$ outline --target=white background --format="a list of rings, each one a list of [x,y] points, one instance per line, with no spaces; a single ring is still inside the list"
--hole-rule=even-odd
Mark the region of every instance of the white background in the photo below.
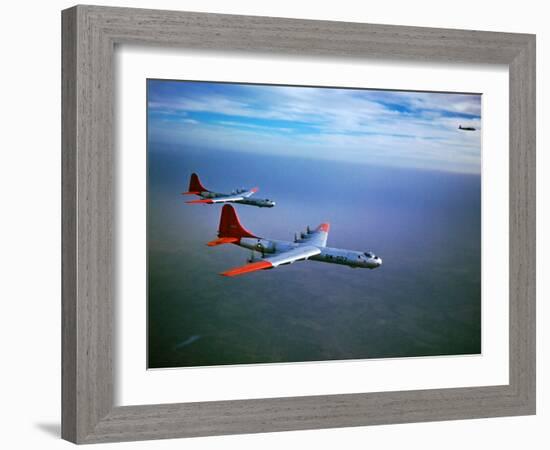
[[[6,448],[69,448],[69,443],[59,440],[60,391],[60,9],[71,6],[71,2],[54,0],[47,2],[30,1],[5,3],[2,13],[2,67],[0,71],[2,95],[0,114],[2,127],[0,189],[4,206],[0,224],[2,240],[2,320],[0,328],[2,347],[2,364],[0,390],[3,429],[1,445]],[[118,444],[117,448],[181,448],[184,444],[188,449],[309,447],[326,448],[412,448],[433,449],[496,448],[503,449],[547,447],[550,399],[545,378],[549,355],[548,348],[548,309],[542,300],[548,296],[548,260],[543,257],[550,251],[547,237],[541,231],[549,226],[548,204],[543,195],[549,188],[549,178],[541,175],[549,172],[548,155],[540,151],[537,160],[538,185],[538,330],[537,334],[538,380],[538,416],[323,430],[165,441]],[[520,3],[465,1],[456,2],[389,0],[385,2],[362,2],[343,0],[336,2],[277,1],[263,2],[239,0],[155,1],[121,1],[100,3],[112,5],[338,20],[533,33],[537,34],[537,109],[538,149],[544,149],[548,140],[542,125],[549,122],[548,65],[549,50],[544,44],[550,37],[544,2],[525,0]]]

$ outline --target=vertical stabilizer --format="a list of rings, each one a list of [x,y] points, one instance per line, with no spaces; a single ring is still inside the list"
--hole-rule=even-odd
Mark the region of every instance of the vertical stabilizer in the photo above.
[[[218,236],[221,237],[236,237],[234,238],[250,237],[254,238],[255,236],[242,225],[233,206],[229,205],[224,205],[222,209],[220,220]]]
[[[237,243],[241,240],[239,239],[247,237],[254,238],[258,237],[254,235],[241,224],[239,219],[233,206],[227,204],[223,206],[220,219],[218,234],[218,239],[212,241],[207,244],[209,246],[214,246],[231,243]]]
[[[188,192],[183,193],[186,194],[198,194],[202,192],[209,192],[202,184],[197,174],[196,173],[192,173],[190,178]]]

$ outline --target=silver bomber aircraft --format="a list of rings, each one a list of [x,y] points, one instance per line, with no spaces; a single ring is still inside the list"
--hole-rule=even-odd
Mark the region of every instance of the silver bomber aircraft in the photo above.
[[[204,204],[227,203],[229,202],[250,205],[260,207],[271,207],[275,206],[275,202],[268,199],[254,199],[248,198],[258,191],[257,187],[253,188],[249,190],[245,189],[236,189],[230,194],[218,193],[210,191],[203,186],[197,174],[196,173],[192,173],[189,184],[188,192],[183,192],[182,195],[199,195],[200,199],[188,201],[185,203],[194,204]]]
[[[271,269],[283,265],[309,259],[322,262],[344,265],[354,268],[365,268],[374,269],[382,265],[382,259],[370,252],[364,252],[327,247],[326,245],[330,224],[322,223],[314,230],[308,229],[295,238],[293,242],[267,239],[256,236],[242,226],[234,208],[230,205],[223,205],[219,226],[218,239],[209,242],[207,246],[216,246],[224,244],[234,244],[252,250],[261,254],[261,258],[251,257],[248,264],[225,271],[221,275],[230,277],[266,269]]]

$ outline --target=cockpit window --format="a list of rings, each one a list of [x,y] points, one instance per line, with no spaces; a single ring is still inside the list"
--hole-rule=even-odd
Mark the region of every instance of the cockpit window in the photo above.
[[[373,258],[374,256],[372,253],[368,252],[366,252],[365,255],[369,258]]]

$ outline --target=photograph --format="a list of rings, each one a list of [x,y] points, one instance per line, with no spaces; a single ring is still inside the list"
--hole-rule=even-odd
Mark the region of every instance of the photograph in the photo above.
[[[362,87],[281,85],[192,80],[147,79],[147,369],[237,365],[296,363],[392,358],[474,356],[482,354],[481,303],[482,95],[478,93],[413,91]]]

